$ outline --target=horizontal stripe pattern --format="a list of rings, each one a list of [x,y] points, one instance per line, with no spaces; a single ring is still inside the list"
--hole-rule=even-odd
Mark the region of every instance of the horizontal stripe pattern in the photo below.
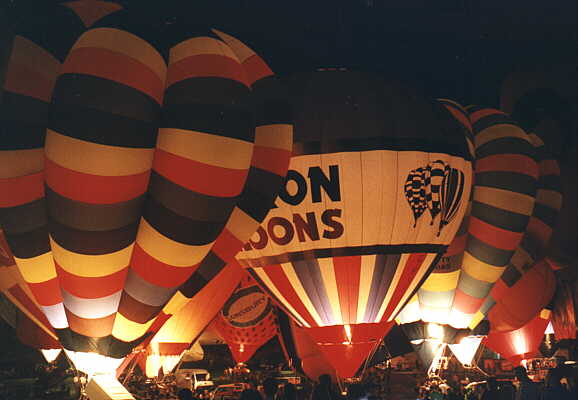
[[[507,291],[507,289],[513,287],[535,264],[539,260],[545,257],[546,248],[552,234],[562,203],[562,190],[560,178],[560,170],[557,162],[547,151],[542,140],[534,134],[529,134],[530,139],[536,150],[536,159],[539,169],[536,197],[536,204],[534,208],[523,237],[503,274],[492,290],[490,297],[485,302],[483,312],[484,316],[488,314],[495,304],[497,304]]]
[[[4,230],[6,239],[22,277],[28,286],[29,291],[53,327],[67,327],[68,323],[64,314],[58,280],[49,244],[43,174],[45,132],[49,119],[49,109],[55,83],[61,64],[53,55],[30,40],[21,36],[15,36],[8,62],[0,105],[0,194],[0,229]]]
[[[460,328],[468,326],[474,319],[479,322],[481,318],[473,316],[479,313],[483,316],[495,301],[488,297],[493,286],[510,264],[515,252],[522,240],[534,211],[539,172],[534,149],[529,136],[513,122],[509,116],[497,110],[472,108],[469,116],[475,132],[476,154],[475,182],[471,215],[468,225],[468,237],[458,284],[456,291],[451,318]],[[456,316],[463,318],[456,322]]]
[[[125,285],[149,180],[158,128],[164,85],[164,70],[159,70],[158,60],[163,60],[146,42],[126,31],[99,28],[87,32],[80,37],[65,61],[54,91],[52,102],[53,115],[47,132],[45,174],[48,213],[51,245],[61,280],[64,308],[71,329],[75,334],[95,338],[103,338],[111,335]]]
[[[193,37],[174,46],[170,52],[163,108],[163,124],[159,131],[148,193],[132,259],[128,282],[119,307],[119,316],[114,329],[114,336],[125,341],[131,325],[145,326],[162,306],[167,314],[177,311],[182,303],[195,296],[213,280],[254,232],[271,207],[287,171],[292,143],[292,129],[286,120],[255,127],[253,94],[247,83],[247,71],[228,44],[211,37]]]

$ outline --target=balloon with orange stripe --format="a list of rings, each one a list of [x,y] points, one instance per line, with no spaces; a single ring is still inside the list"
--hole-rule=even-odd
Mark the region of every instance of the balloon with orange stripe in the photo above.
[[[451,242],[465,212],[472,182],[471,158],[463,128],[440,103],[428,99],[396,82],[386,81],[373,75],[333,70],[327,70],[295,77],[290,83],[295,119],[295,142],[288,176],[275,207],[237,257],[259,283],[314,339],[341,377],[350,377],[358,371],[360,365],[393,323],[395,316]],[[445,165],[438,181],[429,187],[439,202],[440,212],[415,217],[412,206],[406,197],[408,178],[417,171],[426,169],[430,164]],[[419,184],[427,178],[411,180],[412,190],[420,192]],[[445,175],[445,166],[454,173]],[[447,225],[440,220],[449,216]]]
[[[555,284],[551,269],[543,259],[548,241],[553,229],[562,200],[557,163],[545,153],[542,142],[533,135],[527,135],[510,120],[508,116],[496,110],[475,110],[471,116],[476,131],[476,177],[481,176],[474,185],[471,209],[444,257],[420,289],[416,298],[406,306],[398,318],[402,324],[419,320],[461,328],[475,328],[482,319],[489,319],[492,331],[512,330],[520,327],[533,318],[551,299]],[[522,293],[534,293],[525,301],[520,301]],[[497,167],[493,172],[488,170],[488,159]],[[496,279],[490,279],[490,272],[495,272]],[[494,134],[493,142],[485,139]],[[524,201],[531,204],[524,209]],[[507,241],[508,235],[516,241]],[[530,189],[535,185],[535,195]],[[531,176],[536,172],[537,181]],[[480,223],[485,220],[485,227]]]
[[[2,111],[0,120],[0,223],[17,267],[10,265],[3,269],[2,279],[5,292],[15,304],[50,335],[56,336],[50,327],[62,327],[64,313],[59,286],[49,242],[45,197],[44,166],[44,147],[50,112],[50,103],[57,77],[62,68],[61,64],[77,37],[97,20],[120,9],[120,5],[102,1],[79,8],[69,4],[39,6],[36,15],[32,14],[16,27],[16,33],[11,40],[0,107]]]
[[[55,66],[51,92],[43,101],[49,102],[50,119],[37,129],[37,141],[45,146],[21,156],[32,154],[44,162],[20,164],[25,168],[38,167],[33,171],[10,171],[3,185],[11,195],[3,198],[2,223],[13,251],[21,244],[28,254],[17,261],[19,269],[62,343],[73,358],[76,353],[91,352],[122,359],[133,347],[158,331],[167,319],[203,290],[221,272],[271,208],[287,169],[292,139],[292,126],[286,102],[274,86],[253,90],[251,84],[275,80],[263,61],[253,52],[249,63],[243,66],[234,50],[212,33],[186,39],[166,52],[158,33],[134,22],[126,12],[109,13],[74,42],[62,65]],[[82,0],[70,8],[87,11]],[[36,210],[26,204],[40,202]],[[218,303],[211,318],[221,309]],[[271,112],[271,103],[278,112]]]

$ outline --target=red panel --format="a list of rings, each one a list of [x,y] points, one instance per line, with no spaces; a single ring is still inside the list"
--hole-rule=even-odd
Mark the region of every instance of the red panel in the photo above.
[[[503,357],[509,360],[516,365],[524,358],[527,358],[536,353],[543,338],[545,330],[548,324],[549,320],[543,319],[537,316],[525,325],[517,330],[508,332],[492,332],[484,339],[483,344],[499,354]]]
[[[541,176],[552,175],[560,175],[560,170],[558,162],[555,160],[544,160],[539,163],[539,171]]]
[[[450,244],[444,255],[446,257],[448,257],[456,255],[465,251],[468,236],[466,232],[460,236],[455,237],[453,241]]]
[[[507,292],[509,288],[508,287],[502,279],[499,279],[495,284],[492,289],[491,292],[491,297],[496,301],[500,301],[500,299],[504,297],[504,296]]]
[[[213,77],[234,80],[239,82],[247,86],[247,80],[244,72],[239,62],[230,57],[216,54],[202,54],[184,58],[169,66],[167,74],[166,87],[169,87],[173,84],[190,78]]]
[[[198,267],[198,265],[187,267],[176,267],[162,262],[147,254],[136,242],[133,249],[131,261],[131,269],[146,281],[155,285],[168,288],[173,288],[179,286],[187,280]]]
[[[469,223],[468,233],[485,243],[495,248],[506,250],[514,250],[518,245],[522,237],[523,233],[514,232],[496,227],[481,220],[473,216],[470,216]]]
[[[273,265],[263,268],[263,270],[279,290],[283,296],[296,311],[302,319],[306,321],[311,326],[316,326],[317,324],[298,296],[285,274],[280,265]]]
[[[539,219],[535,217],[531,217],[525,232],[533,234],[539,241],[539,245],[542,247],[541,251],[546,246],[549,240],[552,233],[552,227],[546,224]]]
[[[15,285],[8,289],[10,294],[16,298],[22,305],[25,309],[29,311],[30,313],[47,327],[51,326],[44,314],[29,297],[20,286]]]
[[[361,256],[350,256],[346,257],[337,257],[333,258],[333,262],[341,310],[344,323],[351,324],[357,322],[357,312],[359,292],[361,263]]]
[[[227,262],[231,260],[234,260],[234,256],[241,250],[243,243],[236,238],[228,229],[224,229],[221,233],[217,238],[211,250],[224,261]],[[233,262],[239,266],[239,268],[243,268],[235,261]]]
[[[112,204],[127,201],[138,197],[146,192],[150,174],[150,170],[139,174],[123,176],[101,176],[83,173],[71,170],[61,166],[46,158],[45,163],[46,183],[54,191],[67,198],[81,202],[92,204]]]
[[[16,332],[20,341],[24,344],[37,349],[54,349],[61,348],[60,343],[46,332],[30,319],[25,316],[23,318],[19,318]]]
[[[492,331],[500,332],[509,331],[520,328],[526,324],[549,303],[553,296],[556,286],[556,279],[548,263],[543,261],[536,264],[529,270],[511,287],[488,313],[488,317]]]
[[[535,161],[530,157],[519,154],[499,154],[497,155],[489,156],[476,160],[475,172],[478,173],[485,172],[500,171],[518,173],[532,176],[537,179],[538,177],[538,168]]]
[[[162,104],[163,95],[165,86],[161,80],[151,68],[137,60],[126,55],[102,48],[88,47],[80,47],[72,50],[63,64],[61,74],[66,73],[70,73],[91,75],[117,82],[130,87],[147,94],[154,99],[157,103]]]
[[[245,60],[242,65],[245,71],[248,81],[249,85],[253,85],[256,81],[265,77],[273,75],[274,73],[264,61],[262,58],[255,54]]]
[[[394,310],[400,302],[402,298],[407,291],[411,283],[417,274],[428,254],[420,253],[409,254],[399,281],[383,315],[382,321],[386,320],[390,317]]]
[[[480,299],[469,295],[465,293],[458,288],[455,293],[453,307],[459,311],[466,314],[473,314],[478,311],[484,299]]]
[[[286,175],[291,155],[291,151],[259,146],[254,146],[253,155],[251,165],[257,168],[268,171],[280,176],[284,176]]]
[[[117,272],[103,277],[83,277],[72,274],[66,271],[55,262],[57,272],[61,287],[72,295],[86,299],[95,299],[109,296],[122,290],[124,286],[129,267],[128,266]]]
[[[179,355],[190,347],[191,343],[175,343],[159,342],[158,345],[158,351],[160,355]]]
[[[351,343],[345,343],[344,339],[345,335],[343,326],[333,326],[325,327],[305,328],[306,332],[319,347],[328,361],[335,369],[341,378],[346,378],[353,377],[370,354],[374,348],[393,326],[394,322],[385,322],[380,323],[362,324],[351,325],[352,333],[352,339]]]
[[[171,153],[156,148],[153,164],[153,169],[171,181],[194,192],[217,197],[233,197],[240,194],[246,181],[248,170],[242,170],[223,168],[210,165],[187,159]]]
[[[51,306],[57,304],[62,303],[62,295],[61,295],[59,278],[56,277],[47,281],[39,283],[27,283],[36,300],[40,305],[45,306]]]
[[[39,172],[37,173],[21,177],[11,178],[6,178],[0,179],[0,193],[3,193],[0,197],[0,207],[4,208],[13,207],[25,204],[44,197],[44,172]]]

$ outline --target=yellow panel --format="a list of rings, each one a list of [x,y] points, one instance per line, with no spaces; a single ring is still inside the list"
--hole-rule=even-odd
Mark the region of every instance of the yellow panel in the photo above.
[[[40,283],[45,282],[56,277],[56,271],[52,252],[47,252],[47,253],[34,257],[25,259],[14,257],[20,271],[25,281],[29,283]]]
[[[170,50],[169,64],[173,64],[185,58],[198,55],[220,55],[228,57],[238,62],[240,62],[233,51],[223,42],[217,39],[206,37],[196,37],[179,43]]]
[[[43,170],[44,166],[44,149],[38,148],[39,149],[14,150],[0,151],[0,179],[24,176],[36,173]]]
[[[288,124],[272,124],[268,125],[263,125],[256,127],[255,134],[255,144],[261,146],[274,148],[283,150],[292,151],[293,145],[293,126]]]
[[[240,241],[243,243],[246,243],[253,233],[258,229],[259,223],[243,211],[237,207],[235,207],[225,227],[229,231]]]
[[[132,148],[106,145],[89,142],[65,136],[49,129],[47,133],[45,147],[46,157],[59,165],[77,172],[101,176],[124,176],[142,173],[151,169],[155,149]]]
[[[153,318],[149,321],[143,324],[140,324],[129,320],[119,313],[116,314],[113,330],[112,334],[114,337],[123,341],[129,342],[137,339],[144,335],[152,324],[156,318]]]
[[[217,35],[233,50],[235,54],[238,58],[241,63],[247,59],[255,54],[255,52],[239,40],[223,32],[213,29],[211,30]]]
[[[163,308],[163,312],[169,315],[174,315],[191,300],[185,296],[178,290],[169,301]]]
[[[513,212],[525,215],[531,215],[533,211],[535,202],[533,197],[523,194],[506,190],[482,186],[476,186],[474,193],[474,200],[494,207]]]
[[[121,270],[129,265],[134,243],[116,252],[102,255],[87,255],[75,253],[67,250],[62,247],[50,236],[50,242],[54,259],[64,270],[74,275],[84,277],[102,277],[110,275]]]
[[[13,46],[13,50],[10,56],[9,63],[14,63],[20,65],[25,65],[29,67],[35,68],[35,72],[42,75],[51,80],[55,81],[60,71],[61,63],[49,52],[26,38],[18,35],[14,37]]]
[[[253,144],[246,141],[200,132],[184,130],[173,128],[160,128],[157,142],[157,147],[163,150],[187,159],[214,166],[226,168],[244,170],[249,168],[253,152]]]
[[[498,267],[487,264],[477,259],[468,252],[464,252],[464,256],[462,270],[475,279],[486,282],[493,283],[497,281],[502,274],[505,267]]]
[[[496,139],[506,137],[515,137],[526,141],[531,144],[529,136],[520,128],[513,125],[505,124],[499,124],[487,128],[483,130],[475,136],[476,147],[480,147],[484,144]]]
[[[432,273],[427,279],[424,283],[421,288],[422,289],[430,291],[439,292],[449,291],[455,289],[457,286],[460,271],[456,269],[456,271],[444,273]]]
[[[214,242],[208,244],[196,246],[184,244],[174,241],[164,236],[155,229],[143,218],[141,219],[136,241],[147,253],[156,259],[166,264],[177,267],[189,267],[198,264],[207,254]]]
[[[470,329],[474,329],[484,318],[485,317],[483,313],[479,311],[477,311],[474,315],[468,326]]]
[[[317,259],[322,277],[324,283],[335,320],[333,323],[338,325],[343,324],[343,319],[342,317],[338,291],[336,281],[335,272],[332,259],[330,258]]]
[[[128,32],[112,28],[95,28],[85,33],[80,37],[71,50],[90,47],[104,49],[119,53],[135,59],[147,66],[157,75],[161,82],[165,82],[166,70],[166,65],[163,58],[154,47],[142,39]]]

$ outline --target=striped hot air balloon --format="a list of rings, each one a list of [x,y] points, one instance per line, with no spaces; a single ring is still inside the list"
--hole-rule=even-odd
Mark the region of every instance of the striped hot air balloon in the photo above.
[[[238,257],[254,277],[315,340],[342,377],[352,376],[391,324],[394,317],[444,251],[456,232],[464,212],[471,185],[471,167],[466,142],[461,128],[442,105],[425,99],[397,83],[385,82],[374,76],[348,72],[326,71],[302,77],[303,82],[293,81],[296,141],[286,183],[274,208]],[[440,228],[421,218],[415,219],[415,209],[407,200],[408,176],[438,159],[464,173],[464,186],[459,213],[437,236]]]
[[[131,349],[157,332],[164,322],[211,282],[255,230],[273,204],[288,165],[292,132],[287,104],[271,71],[255,53],[236,54],[243,44],[228,36],[231,47],[212,33],[185,38],[165,52],[156,31],[136,22],[130,14],[119,12],[107,16],[76,40],[61,66],[54,66],[53,92],[43,98],[51,116],[44,126],[35,126],[37,150],[32,151],[46,162],[17,164],[35,170],[16,170],[1,182],[9,196],[2,196],[2,224],[20,271],[65,348],[77,364],[94,372],[93,353],[104,357],[114,368]]]
[[[276,312],[268,296],[260,289],[255,281],[249,276],[245,276],[239,286],[232,295],[225,303],[222,309],[215,318],[213,325],[217,331],[227,344],[234,358],[237,363],[246,363],[260,347],[276,336],[278,333]]]
[[[552,232],[561,202],[557,163],[545,154],[541,142],[517,128],[507,116],[495,110],[477,110],[471,115],[476,131],[476,178],[482,175],[482,180],[477,180],[472,192],[472,205],[455,238],[442,260],[419,290],[417,295],[398,316],[398,322],[407,323],[419,320],[453,328],[473,329],[484,319],[488,319],[491,331],[513,330],[529,322],[549,301],[553,294],[554,280],[550,266],[543,260],[545,248]],[[496,273],[503,272],[493,281],[474,278],[494,269]],[[529,199],[531,184],[536,186],[532,207],[524,208],[523,201]],[[528,176],[532,173],[530,157],[539,162],[534,161],[537,179],[534,183]],[[503,149],[488,147],[493,144],[486,140],[493,133],[494,146],[501,144]],[[512,248],[514,241],[499,240],[507,235],[517,240],[516,248]],[[520,178],[516,185],[505,186],[517,176]],[[503,172],[488,170],[489,162]],[[535,293],[522,302],[520,300],[529,293]],[[523,159],[527,167],[520,167]],[[527,186],[521,185],[525,178]]]
[[[51,337],[57,338],[51,326],[50,309],[62,302],[48,239],[43,169],[44,157],[45,130],[49,123],[50,103],[56,79],[61,70],[61,63],[78,36],[97,20],[121,8],[118,4],[102,2],[100,9],[88,6],[78,10],[68,4],[39,6],[37,15],[33,13],[15,28],[15,34],[10,38],[2,92],[0,100],[0,201],[0,227],[6,235],[6,243],[1,232],[0,244],[9,263],[1,268],[0,277],[2,289],[8,298]],[[85,19],[87,11],[92,17]]]
[[[246,274],[238,265],[233,264],[226,267],[215,276],[196,296],[177,312],[169,318],[147,343],[137,347],[123,362],[117,371],[118,376],[132,363],[140,361],[145,367],[147,375],[151,377],[157,376],[161,367],[168,373],[174,368],[184,352],[191,347],[192,343],[196,342],[237,287]]]

